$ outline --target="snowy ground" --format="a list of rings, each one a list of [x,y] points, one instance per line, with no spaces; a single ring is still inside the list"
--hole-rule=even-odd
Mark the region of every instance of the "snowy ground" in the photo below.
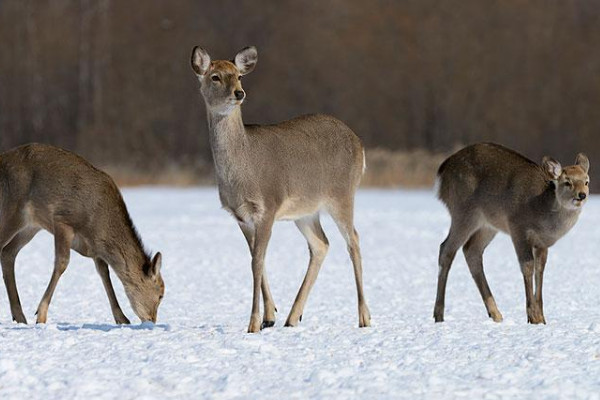
[[[448,213],[430,192],[384,191],[360,191],[357,198],[356,223],[362,242],[366,296],[373,316],[373,328],[357,329],[356,295],[351,265],[341,238],[328,216],[323,225],[332,245],[307,304],[300,328],[282,327],[303,277],[309,257],[305,244],[292,222],[277,223],[267,257],[269,280],[279,312],[276,327],[251,336],[246,333],[251,302],[251,275],[246,244],[234,221],[219,206],[215,189],[143,189],[123,191],[133,218],[149,248],[162,251],[166,293],[157,325],[114,326],[107,300],[91,260],[75,255],[54,296],[46,326],[12,324],[5,290],[0,288],[0,398],[26,399],[105,398],[133,399],[194,398],[533,398],[600,398],[600,314],[598,294],[600,258],[595,251],[600,241],[600,198],[591,198],[576,228],[550,251],[544,289],[547,326],[527,326],[522,279],[509,239],[500,235],[485,254],[489,282],[505,321],[498,325],[489,320],[462,256],[458,256],[448,282],[446,323],[434,324],[431,316],[435,297],[437,248],[448,230]],[[41,233],[21,254],[17,262],[17,278],[25,312],[30,322],[49,278],[53,259],[51,236]],[[119,284],[117,288],[123,310],[132,320],[136,319]]]

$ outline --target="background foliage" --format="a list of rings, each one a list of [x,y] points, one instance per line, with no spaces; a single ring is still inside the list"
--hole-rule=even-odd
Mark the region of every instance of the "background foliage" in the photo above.
[[[328,112],[347,122],[372,150],[448,152],[459,146],[478,141],[494,141],[510,146],[537,160],[546,153],[570,164],[579,150],[589,154],[594,170],[600,170],[600,51],[600,2],[595,0],[536,0],[526,1],[436,0],[374,1],[350,0],[304,1],[234,0],[204,1],[120,0],[0,0],[0,151],[30,141],[48,142],[74,150],[103,166],[125,168],[144,173],[179,167],[191,167],[202,172],[210,172],[210,155],[204,109],[189,62],[192,47],[198,44],[209,50],[213,58],[231,58],[239,49],[251,44],[259,48],[259,62],[256,70],[243,81],[248,97],[243,109],[246,123],[271,123],[303,113]]]

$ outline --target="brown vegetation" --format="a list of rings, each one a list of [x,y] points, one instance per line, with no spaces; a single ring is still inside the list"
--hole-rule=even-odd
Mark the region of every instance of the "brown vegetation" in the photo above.
[[[425,150],[419,149],[412,151],[393,151],[380,148],[367,150],[366,154],[367,168],[361,182],[362,187],[398,187],[419,188],[432,187],[434,183],[438,167],[449,154],[443,153],[434,153]]]
[[[347,0],[316,1],[218,0],[165,2],[158,0],[139,2],[107,0],[0,1],[0,147],[0,151],[30,141],[52,143],[75,151],[102,165],[123,166],[142,173],[172,165],[184,169],[210,161],[206,116],[189,63],[190,48],[199,43],[218,58],[232,57],[238,49],[251,44],[259,49],[258,69],[243,82],[248,95],[243,114],[246,122],[269,123],[305,113],[329,113],[345,121],[361,137],[368,149],[382,148],[408,153],[420,148],[435,153],[447,153],[457,145],[490,140],[515,149],[538,161],[547,153],[566,163],[579,151],[587,152],[592,163],[592,177],[600,164],[600,64],[600,2],[584,0],[548,0],[485,2],[478,0],[408,0],[399,2]],[[366,176],[365,182],[378,182],[379,177]]]

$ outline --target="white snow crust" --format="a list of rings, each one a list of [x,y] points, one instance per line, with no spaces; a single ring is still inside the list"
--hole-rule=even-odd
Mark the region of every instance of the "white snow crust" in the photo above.
[[[356,292],[352,268],[343,240],[329,216],[322,219],[331,247],[308,301],[299,328],[282,327],[308,266],[308,248],[292,222],[277,222],[267,254],[267,271],[278,311],[276,326],[256,334],[246,334],[251,304],[251,276],[249,251],[236,223],[220,206],[216,189],[139,188],[123,190],[132,217],[148,249],[163,252],[163,275],[167,291],[155,325],[138,322],[115,275],[111,273],[122,308],[134,324],[116,327],[99,277],[91,260],[73,253],[70,265],[61,280],[49,309],[48,324],[35,326],[34,312],[50,277],[53,260],[52,236],[42,232],[18,255],[16,271],[21,300],[30,325],[13,324],[5,290],[0,288],[0,399],[96,399],[243,398],[252,399],[359,398],[451,399],[544,398],[600,398],[600,252],[600,199],[592,196],[575,228],[550,250],[544,283],[545,327],[526,324],[523,280],[508,236],[500,234],[486,251],[484,263],[490,286],[505,320],[498,324],[490,320],[460,252],[451,270],[446,299],[446,323],[434,324],[432,315],[437,279],[437,252],[449,226],[449,215],[432,191],[362,190],[357,194],[355,223],[361,239],[366,297],[372,314],[372,328],[358,329]]]

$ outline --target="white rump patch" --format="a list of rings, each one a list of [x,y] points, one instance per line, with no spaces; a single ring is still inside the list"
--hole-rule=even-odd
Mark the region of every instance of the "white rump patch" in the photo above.
[[[366,162],[366,158],[365,151],[363,148],[363,160],[362,173],[364,174],[366,170],[367,167]]]

